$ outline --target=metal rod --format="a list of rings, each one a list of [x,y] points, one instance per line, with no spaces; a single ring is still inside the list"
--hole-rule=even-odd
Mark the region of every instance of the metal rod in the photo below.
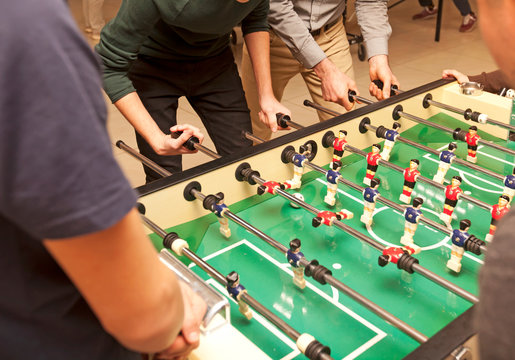
[[[452,134],[454,133],[454,130],[419,117],[406,113],[402,111],[399,111],[396,113],[400,116],[416,122],[422,123],[449,133]],[[484,145],[515,156],[515,150],[514,150],[501,146],[490,141],[487,141],[483,139],[479,139],[477,142]]]
[[[259,137],[247,131],[243,131],[243,136],[248,139],[254,141],[256,143],[263,143],[266,141]]]
[[[499,180],[504,181],[505,177],[492,171],[466,161],[455,157],[452,162],[469,168],[485,174],[495,178]],[[426,146],[400,136],[397,136],[395,140],[423,150],[439,157],[441,153],[436,150]],[[369,124],[365,124],[365,128],[372,131],[376,131],[377,127],[373,125]]]
[[[491,211],[492,206],[480,200],[470,196],[462,193],[460,196],[460,198],[478,206],[486,210]],[[417,176],[417,180],[431,185],[442,190],[446,190],[446,186],[432,180],[421,175]],[[403,168],[390,162],[386,161],[382,159],[378,159],[378,163],[383,165],[394,170],[402,173],[404,170]],[[366,153],[365,152],[350,145],[346,143],[345,149],[349,151],[366,157]]]
[[[463,289],[460,288],[430,271],[419,265],[417,267],[417,272],[421,273],[425,277],[471,302],[476,303],[479,301],[477,297]],[[382,252],[385,246],[375,240],[344,224],[340,220],[335,220],[333,225],[347,232],[358,239],[363,241]],[[277,189],[276,193],[315,214],[319,214],[319,210],[306,203],[283,190]],[[253,174],[251,176],[256,183],[262,184],[266,181],[257,175]],[[459,291],[454,291],[455,287],[459,289]],[[420,270],[421,267],[425,270]]]
[[[143,163],[143,164],[162,176],[165,177],[172,175],[172,173],[165,169],[160,166],[151,160],[144,156],[134,149],[126,144],[121,140],[116,141],[116,146]]]
[[[463,115],[465,115],[466,111],[447,104],[442,103],[431,99],[426,99],[427,103],[429,103],[429,104],[446,110]],[[485,115],[486,117],[486,123],[490,123],[504,128],[513,131],[515,131],[515,126],[508,124],[492,119]]]
[[[304,100],[303,104],[308,107],[311,107],[324,112],[331,115],[336,116],[338,116],[342,114],[337,112],[320,105],[312,102],[312,101],[305,99],[307,100]]]
[[[368,99],[360,96],[355,93],[355,91],[351,90],[350,90],[348,94],[349,100],[352,102],[357,101],[368,105],[374,103],[374,101]]]
[[[240,295],[242,299],[256,311],[272,323],[289,337],[296,341],[301,335],[300,333],[277,316],[246,292],[241,292]],[[227,280],[223,275],[188,248],[186,247],[181,250],[185,256],[206,272],[213,278],[224,286],[227,286]],[[143,215],[141,216],[145,224],[157,234],[163,238],[168,234],[163,229]],[[321,359],[332,360],[333,358],[326,354],[322,354]]]
[[[423,216],[419,217],[420,221],[451,237],[453,232],[445,226],[438,223]],[[404,207],[378,194],[376,200],[400,212],[404,212]],[[359,192],[362,193],[365,188],[342,177],[337,180],[343,184],[350,187]],[[321,167],[306,160],[306,166],[312,169],[325,175],[327,171]],[[486,246],[481,246],[481,251],[484,253],[488,252]]]
[[[327,273],[324,277],[325,282],[333,286],[367,308],[416,340],[421,343],[425,342],[428,338],[424,335],[399,319],[379,306]],[[241,226],[245,229],[263,240],[284,254],[286,254],[289,248],[269,236],[228,210],[225,209],[224,216]],[[202,194],[198,190],[192,189],[192,193],[197,199],[202,200],[206,197]],[[305,258],[301,258],[301,266],[306,267],[310,262]]]
[[[412,267],[414,271],[427,278],[434,281],[438,279],[440,280],[436,281],[442,286],[446,288],[450,291],[467,300],[473,303],[478,303],[480,299],[476,296],[456,285],[452,283],[432,272],[420,265],[415,263]]]

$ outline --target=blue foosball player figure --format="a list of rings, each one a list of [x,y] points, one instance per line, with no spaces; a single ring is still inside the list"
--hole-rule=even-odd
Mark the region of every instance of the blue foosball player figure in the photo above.
[[[414,243],[413,238],[419,223],[420,218],[422,215],[422,211],[420,210],[423,204],[423,198],[417,197],[413,199],[412,206],[407,207],[404,212],[405,224],[404,230],[404,234],[401,238],[400,242],[401,244],[409,246],[413,248],[417,247]]]
[[[300,251],[301,247],[301,242],[298,238],[291,240],[289,244],[290,248],[291,249],[287,250],[286,256],[289,263],[292,267],[292,270],[294,274],[293,283],[300,288],[304,289],[306,285],[306,282],[304,278],[304,267],[300,265],[300,259],[304,258],[304,254]]]
[[[454,229],[452,233],[451,240],[452,240],[451,257],[448,261],[446,266],[455,272],[460,273],[462,265],[461,262],[465,248],[466,243],[471,236],[468,232],[471,225],[471,220],[465,219],[460,221],[459,229]]]
[[[231,231],[228,224],[228,219],[224,217],[224,214],[228,209],[224,202],[224,195],[221,191],[215,195],[216,201],[212,206],[212,210],[214,214],[218,217],[218,220],[220,224],[220,233],[228,239],[231,235]]]
[[[327,185],[327,193],[324,199],[324,202],[331,206],[334,206],[336,202],[336,195],[338,187],[338,180],[343,177],[340,172],[342,165],[340,161],[333,161],[331,164],[331,168],[327,171],[326,175]]]
[[[360,220],[362,222],[367,226],[371,226],[373,221],[373,214],[376,204],[376,199],[379,194],[378,188],[380,184],[380,179],[373,178],[370,183],[370,187],[365,188],[363,192],[364,204],[364,210]]]
[[[309,149],[306,145],[300,145],[298,153],[294,155],[292,162],[294,166],[294,177],[290,180],[285,181],[291,189],[296,189],[300,188],[302,181],[301,183],[302,174],[303,176],[305,162],[308,161]]]
[[[503,194],[507,195],[510,199],[510,204],[515,194],[515,166],[511,175],[507,175],[504,180],[504,185]]]
[[[399,135],[399,132],[397,130],[401,127],[400,123],[394,121],[392,129],[387,129],[384,135],[385,140],[383,145],[383,149],[380,155],[383,160],[388,161],[390,157],[391,152],[395,143],[396,139]]]
[[[233,299],[237,301],[239,306],[239,310],[248,320],[252,320],[252,313],[249,308],[248,304],[241,300],[241,294],[246,293],[245,286],[241,285],[238,273],[233,271],[226,276],[227,286],[227,290],[229,294]]]
[[[439,156],[440,160],[438,170],[434,177],[433,176],[433,181],[443,184],[445,179],[445,176],[451,165],[456,156],[455,153],[457,147],[456,143],[451,142],[448,146],[447,150],[442,151]]]

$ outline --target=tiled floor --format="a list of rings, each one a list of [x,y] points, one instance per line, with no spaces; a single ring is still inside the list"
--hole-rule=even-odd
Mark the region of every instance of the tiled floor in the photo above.
[[[401,84],[401,89],[410,89],[438,79],[445,68],[455,68],[467,74],[475,74],[496,69],[496,65],[483,41],[478,27],[468,33],[458,33],[461,17],[451,1],[444,1],[442,28],[439,42],[434,42],[436,19],[412,21],[410,17],[421,9],[416,0],[407,0],[389,10],[390,21],[393,31],[389,44],[391,68]],[[301,78],[297,76],[290,82],[284,94],[283,103],[292,110],[292,120],[305,125],[318,121],[314,111],[302,105],[303,100],[309,97]],[[134,134],[131,126],[109,102],[107,98],[109,110],[108,128],[113,144],[118,140],[122,140],[132,147],[136,147]],[[144,184],[143,172],[139,162],[113,145],[115,155],[134,187]],[[357,46],[352,46],[357,85],[362,95],[368,98],[368,63],[357,60]],[[198,117],[186,101],[181,101],[178,115],[179,123],[190,123],[206,131]],[[211,159],[205,155],[200,153],[195,155],[185,156],[183,160],[184,168],[190,168]],[[121,0],[105,0],[104,10],[106,19],[113,18]],[[69,0],[70,7],[80,27],[82,28],[81,0]],[[241,33],[234,49],[237,60],[241,55]],[[357,32],[356,20],[351,17],[347,27],[350,32]],[[215,148],[210,140],[206,138],[204,145],[211,149]],[[475,1],[471,1],[472,10],[477,9]],[[398,1],[390,1],[391,5]],[[353,12],[350,7],[349,14]]]

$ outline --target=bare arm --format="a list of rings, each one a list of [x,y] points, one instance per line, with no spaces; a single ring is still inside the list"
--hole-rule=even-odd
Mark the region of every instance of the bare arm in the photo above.
[[[269,126],[273,132],[277,131],[276,113],[281,113],[291,115],[291,111],[278,102],[273,93],[270,69],[270,61],[269,54],[270,50],[269,37],[269,32],[253,32],[245,35],[245,41],[252,64],[256,81],[261,110],[259,114],[260,120]]]
[[[158,352],[170,346],[180,331],[183,320],[183,301],[178,282],[171,271],[159,262],[155,249],[145,234],[137,211],[133,209],[120,221],[110,228],[95,233],[58,240],[45,240],[44,245],[82,294],[106,330],[125,346],[135,351],[146,352]]]
[[[171,135],[163,133],[144,106],[136,92],[131,92],[114,103],[114,104],[122,114],[131,124],[139,134],[143,136],[157,154],[162,155],[172,155],[196,152],[188,150],[182,146],[191,136],[196,136],[202,144],[203,136],[199,129],[190,125],[177,125],[171,128],[171,132],[178,131],[184,131],[177,139],[172,138]]]

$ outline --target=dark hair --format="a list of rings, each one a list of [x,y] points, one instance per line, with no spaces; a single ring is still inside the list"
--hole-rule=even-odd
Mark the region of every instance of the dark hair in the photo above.
[[[372,178],[370,184],[370,185],[372,188],[380,184],[380,179],[376,178]]]
[[[465,230],[465,229],[470,227],[471,225],[471,221],[467,219],[464,219],[460,221],[460,226],[459,224],[460,230]]]
[[[301,242],[298,238],[294,238],[296,239],[291,240],[289,244],[291,250],[295,250],[301,247]]]
[[[457,176],[453,176],[452,179],[455,179],[461,182],[462,182],[462,180],[461,176],[455,175]]]
[[[422,198],[418,197],[417,197],[413,199],[413,207],[416,207],[423,204],[423,202],[424,202]]]
[[[453,142],[451,142],[450,144],[449,142],[448,149],[449,150],[453,150],[457,148],[457,144]]]
[[[335,161],[333,161],[331,165],[332,165],[332,169],[335,170],[336,170],[336,168],[340,167],[341,169],[342,165],[341,161],[337,160]]]
[[[226,276],[226,280],[227,280],[229,286],[231,286],[238,281],[239,281],[239,276],[237,272],[236,271],[232,271]]]
[[[418,159],[411,159],[410,162],[413,162],[417,164],[418,166],[420,163]]]

